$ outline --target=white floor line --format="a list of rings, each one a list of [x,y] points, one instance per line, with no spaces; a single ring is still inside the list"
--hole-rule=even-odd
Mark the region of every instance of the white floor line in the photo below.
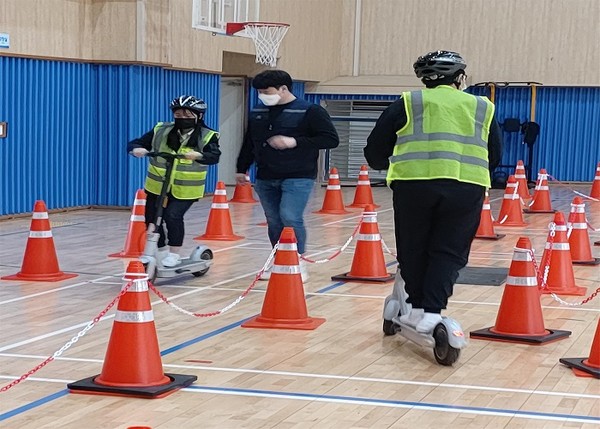
[[[600,399],[600,395],[576,393],[548,391],[532,389],[520,389],[466,384],[446,383],[440,383],[420,381],[358,376],[309,373],[271,370],[264,370],[240,368],[232,368],[190,365],[168,364],[163,364],[164,367],[182,369],[188,369],[204,371],[224,372],[250,374],[319,379],[334,379],[346,381],[353,381],[373,383],[394,384],[425,386],[436,388],[475,390],[485,391],[518,393],[530,395],[532,394],[548,396],[569,397],[584,399]],[[14,354],[0,353],[2,357],[25,359],[44,359],[48,356],[21,354]],[[96,359],[64,358],[60,357],[55,360],[89,363],[101,363],[104,361]],[[9,376],[0,375],[1,379],[18,378]],[[52,379],[38,379],[41,381],[54,380]],[[33,377],[28,380],[35,380]]]

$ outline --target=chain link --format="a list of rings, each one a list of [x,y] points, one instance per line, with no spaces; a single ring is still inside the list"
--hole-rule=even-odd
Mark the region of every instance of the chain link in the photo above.
[[[120,293],[110,302],[102,312],[86,325],[87,326],[51,356],[41,363],[17,379],[14,380],[10,383],[0,388],[0,393],[4,392],[23,381],[38,371],[56,358],[60,356],[75,343],[97,324],[101,319],[129,289],[133,283],[133,281],[129,281],[122,289]]]

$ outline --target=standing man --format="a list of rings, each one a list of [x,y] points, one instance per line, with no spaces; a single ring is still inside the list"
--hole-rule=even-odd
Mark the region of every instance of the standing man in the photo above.
[[[242,147],[238,156],[236,180],[239,184],[247,182],[246,172],[254,161],[257,166],[257,177],[255,189],[260,199],[267,220],[269,240],[273,246],[277,243],[284,227],[293,227],[298,243],[298,251],[301,256],[305,252],[306,236],[303,214],[313,188],[317,173],[317,162],[320,149],[331,149],[338,146],[339,140],[336,130],[326,110],[320,106],[297,98],[292,92],[292,79],[287,72],[279,70],[268,70],[256,75],[251,84],[258,92],[258,97],[262,103],[250,112],[248,126]],[[301,269],[303,281],[309,278],[302,260]],[[265,271],[262,279],[269,278],[270,272]]]
[[[467,264],[471,243],[478,227],[485,192],[490,186],[490,174],[501,161],[501,132],[494,118],[494,106],[487,98],[470,95],[462,91],[466,86],[465,62],[459,54],[451,51],[435,51],[419,57],[413,66],[417,77],[421,79],[427,89],[405,93],[382,113],[367,141],[364,153],[369,165],[376,170],[388,169],[387,182],[393,192],[395,231],[399,268],[412,309],[410,314],[401,316],[401,321],[414,327],[421,333],[431,332],[441,319],[441,310],[445,309],[460,269]]]
[[[145,157],[150,151],[182,155],[185,159],[176,159],[167,196],[167,203],[162,213],[167,230],[165,234],[164,227],[159,230],[158,250],[164,255],[161,263],[166,267],[175,267],[181,263],[180,252],[184,237],[184,216],[194,202],[203,197],[208,165],[217,164],[221,154],[219,147],[219,134],[206,126],[203,119],[208,106],[204,101],[193,96],[183,95],[172,100],[170,106],[175,122],[164,123],[160,122],[150,131],[139,138],[128,142],[127,151],[137,157]],[[166,171],[166,161],[162,158],[153,156],[150,160],[145,185],[147,200],[145,218],[151,232],[154,231],[154,225],[157,209],[162,203],[159,198]]]

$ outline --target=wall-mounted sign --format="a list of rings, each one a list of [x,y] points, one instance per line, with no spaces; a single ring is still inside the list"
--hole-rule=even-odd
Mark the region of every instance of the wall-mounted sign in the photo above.
[[[5,122],[0,122],[0,138],[6,138],[7,132],[7,123]]]
[[[8,33],[0,33],[0,48],[9,48],[10,42],[10,37]]]

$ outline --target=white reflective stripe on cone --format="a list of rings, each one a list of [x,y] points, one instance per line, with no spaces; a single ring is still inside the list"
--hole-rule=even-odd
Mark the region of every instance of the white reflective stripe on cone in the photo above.
[[[52,236],[52,231],[30,231],[29,236],[31,238],[51,238]]]
[[[145,222],[145,216],[143,215],[131,215],[130,217],[130,221],[135,222]]]
[[[364,241],[377,241],[381,240],[381,238],[380,234],[357,234],[357,240]]]
[[[124,285],[123,290],[127,284],[131,281],[132,281],[132,285],[129,287],[128,292],[146,292],[149,290],[148,287],[147,278],[143,279],[136,279],[134,280],[126,279],[127,283]]]
[[[32,219],[48,219],[48,213],[46,212],[33,212],[32,217]]]
[[[226,195],[226,190],[222,189],[217,189],[214,191],[214,195]]]
[[[537,190],[547,190],[545,191],[549,190],[549,187],[545,185],[544,186],[540,186],[535,188]]]
[[[491,208],[490,204],[483,204],[482,209],[483,210],[490,210]]]
[[[339,174],[330,174],[329,177],[331,179],[339,179]]]
[[[298,265],[273,265],[272,270],[271,268],[271,273],[284,274],[298,274],[302,271],[300,271],[300,266]]]
[[[510,193],[512,194],[504,194],[504,199],[515,200],[521,199],[519,198],[521,197],[517,194],[514,194]]]
[[[134,205],[140,205],[145,206],[146,204],[146,200],[144,199],[135,199],[134,201]]]
[[[370,181],[360,181],[360,180],[356,183],[360,186],[370,186]]]
[[[328,185],[327,188],[327,190],[340,190],[341,188],[341,186],[339,185]]]
[[[555,227],[555,231],[567,231],[567,226],[565,225],[556,225]]]
[[[363,216],[362,222],[365,223],[376,223],[377,221],[376,216],[377,218],[376,214],[370,213],[365,213]]]
[[[295,243],[279,243],[278,246],[278,250],[293,251],[297,251],[297,244]]]
[[[529,262],[533,260],[533,259],[529,251],[526,249],[515,248],[515,252],[514,252],[512,260],[515,261],[524,261]]]
[[[573,205],[572,203],[571,208],[571,213],[585,213],[585,205]]]
[[[558,250],[569,251],[570,249],[569,243],[552,243],[552,250]],[[547,242],[545,246],[545,249],[550,249],[550,243]]]
[[[525,286],[537,286],[537,277],[517,277],[508,275],[506,281],[506,285]]]
[[[518,174],[514,175],[515,179],[526,179],[526,175],[522,174]]]
[[[142,323],[154,321],[153,312],[152,310],[144,311],[122,311],[118,310],[115,316],[115,321],[119,322],[130,323]]]
[[[212,205],[211,203],[211,208],[220,209],[227,209],[229,208],[228,203],[213,203]]]
[[[574,229],[587,229],[587,223],[572,223],[571,226]]]

